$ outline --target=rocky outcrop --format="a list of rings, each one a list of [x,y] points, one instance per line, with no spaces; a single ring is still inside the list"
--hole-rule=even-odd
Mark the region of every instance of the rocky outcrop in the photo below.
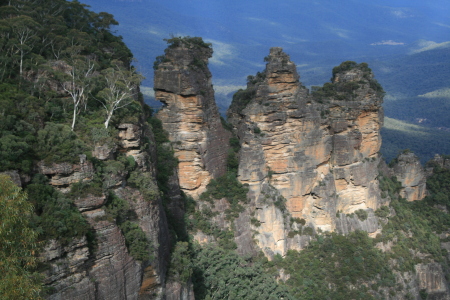
[[[443,294],[447,297],[440,299],[448,299],[450,298],[448,294],[449,291],[447,282],[441,265],[437,263],[430,263],[428,264],[421,264],[415,265],[415,270],[419,287],[420,291],[421,290],[425,289],[428,294]]]
[[[143,266],[143,275],[146,280],[143,280],[139,292],[139,299],[155,299],[154,295],[161,297],[164,295],[167,267],[167,262],[169,261],[170,249],[170,237],[168,229],[167,219],[160,199],[158,198],[153,201],[149,201],[145,199],[140,191],[129,187],[117,189],[115,192],[118,196],[126,200],[135,214],[136,221],[146,235],[152,246],[152,255],[155,257],[151,263]]]
[[[149,145],[145,145],[145,141],[143,141],[143,137],[147,137],[148,141],[151,135],[150,130],[147,126],[142,124],[138,126],[139,125],[133,124],[126,123],[118,125],[119,133],[119,151],[120,151],[126,154],[126,156],[132,156],[139,167],[144,171],[148,171],[148,168],[153,168],[149,163],[149,156],[153,153],[150,153]]]
[[[188,284],[184,284],[177,282],[169,281],[166,286],[167,291],[166,294],[166,300],[195,300],[193,288],[191,283],[189,282]]]
[[[19,172],[16,170],[9,170],[11,171],[0,172],[0,175],[8,175],[10,177],[14,184],[15,184],[20,187],[22,187],[22,181]]]
[[[47,263],[49,268],[46,272],[46,284],[55,289],[48,299],[126,299],[137,299],[139,289],[141,281],[141,264],[133,259],[128,253],[124,239],[119,228],[112,222],[101,219],[107,215],[103,208],[83,213],[92,227],[96,237],[95,254],[91,257],[92,245],[89,245],[85,238],[76,239],[67,246],[61,246],[57,241],[50,241],[43,252],[43,262]]]
[[[300,82],[295,66],[281,48],[271,48],[265,71],[249,78],[247,89],[236,94],[228,112],[228,118],[239,138],[242,147],[239,156],[239,180],[250,185],[250,199],[259,199],[264,186],[269,185],[278,191],[286,200],[286,208],[291,217],[305,219],[308,226],[325,231],[336,231],[338,223],[341,231],[346,232],[348,228],[361,228],[375,232],[379,227],[375,223],[366,226],[346,225],[336,219],[336,213],[350,214],[357,210],[375,210],[382,204],[377,177],[378,173],[377,166],[380,160],[378,153],[381,145],[380,130],[383,118],[382,101],[382,91],[366,64],[346,62],[333,70],[333,82],[326,84],[311,94]],[[262,241],[266,231],[260,230],[259,245],[262,249],[269,248],[276,253],[284,254],[290,248],[297,249],[291,242],[287,242],[287,233],[291,230],[280,213],[272,223],[281,225],[269,230],[270,234],[276,236],[276,243],[270,245]]]
[[[121,230],[114,219],[105,209],[108,200],[106,195],[81,194],[74,200],[74,204],[86,219],[91,227],[91,233],[89,241],[84,237],[75,239],[66,246],[54,240],[49,241],[42,252],[42,263],[47,265],[45,284],[53,291],[47,299],[163,299],[166,292],[165,283],[170,251],[170,238],[166,216],[155,180],[156,166],[149,161],[155,161],[155,143],[152,133],[144,122],[136,124],[119,124],[118,145],[106,144],[104,151],[99,151],[97,146],[93,152],[104,164],[104,176],[103,187],[125,201],[129,209],[128,218],[139,226],[145,234],[151,245],[149,255],[152,259],[144,262],[136,261],[130,254]],[[96,171],[90,161],[84,156],[80,156],[80,163],[75,165],[66,163],[46,165],[43,161],[38,164],[38,171],[50,178],[49,183],[64,192],[69,191],[73,183],[91,181]],[[135,188],[128,186],[126,178],[130,176],[121,162],[110,159],[118,156],[118,151],[134,158],[134,171],[135,175],[146,179],[145,187]]]
[[[214,93],[211,81],[211,74],[207,67],[208,59],[212,54],[212,49],[199,38],[176,38],[178,42],[175,42],[166,49],[164,58],[155,71],[154,84],[155,98],[163,103],[164,107],[158,112],[157,117],[162,121],[163,127],[169,134],[169,138],[173,145],[175,156],[179,159],[178,172],[180,187],[186,194],[196,197],[204,191],[210,180],[224,174],[226,170],[226,162],[230,133],[223,129],[217,107],[214,98]]]
[[[438,154],[436,154],[432,160],[428,163],[428,165],[431,169],[429,173],[431,172],[432,173],[432,167],[437,166],[441,168],[450,169],[450,158],[447,157],[449,156],[442,156]],[[427,175],[431,175],[432,174],[427,174]]]
[[[94,169],[92,163],[86,159],[86,155],[82,154],[84,155],[80,155],[80,160],[79,164],[61,163],[52,163],[50,166],[46,165],[44,161],[40,161],[37,166],[38,166],[38,173],[46,175],[50,178],[50,184],[61,191],[66,192],[70,190],[70,185],[75,183],[82,182],[88,182],[92,180],[94,173]]]
[[[397,178],[398,181],[402,183],[402,188],[400,192],[400,196],[410,201],[422,200],[426,195],[426,173],[420,162],[419,158],[415,154],[411,152],[403,152],[395,159],[395,163],[392,168],[393,169],[393,173]]]

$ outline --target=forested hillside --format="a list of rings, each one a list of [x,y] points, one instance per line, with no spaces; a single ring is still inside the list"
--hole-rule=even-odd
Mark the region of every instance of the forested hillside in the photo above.
[[[105,164],[93,158],[91,150],[100,143],[115,144],[118,122],[137,122],[138,115],[143,109],[138,88],[142,77],[136,73],[131,65],[132,54],[119,37],[111,33],[111,26],[117,24],[112,15],[105,13],[94,13],[77,1],[70,2],[61,0],[47,1],[1,1],[0,13],[0,171],[10,175],[19,186],[23,186],[24,191],[20,193],[9,187],[7,179],[2,174],[2,221],[12,218],[11,226],[31,226],[30,238],[22,240],[23,245],[11,244],[15,249],[4,248],[4,242],[11,238],[19,239],[20,235],[14,237],[2,226],[2,233],[10,237],[2,241],[1,294],[2,299],[36,299],[40,289],[42,295],[52,292],[48,288],[41,289],[43,276],[30,276],[30,268],[36,263],[23,257],[11,262],[16,266],[5,264],[4,257],[23,253],[11,254],[23,247],[24,255],[38,256],[47,241],[55,239],[63,245],[67,245],[77,238],[86,238],[92,248],[96,244],[93,230],[73,202],[83,194],[101,195],[109,185],[103,180],[118,168],[127,167],[130,171],[136,164],[132,157],[120,156],[115,164]],[[93,161],[97,168],[87,182],[63,182],[55,186],[49,184],[50,175],[43,175],[42,168],[52,168],[62,163],[70,168],[81,160]],[[138,239],[141,232],[128,219],[123,221],[122,232],[135,235],[128,240]],[[8,199],[23,201],[26,197],[34,210],[32,217],[28,216],[30,206],[8,208]],[[137,248],[130,248],[130,252],[140,260],[148,244],[141,245]],[[111,195],[112,208],[118,201]],[[30,280],[39,284],[29,285]],[[39,264],[39,272],[43,270]]]
[[[165,40],[167,48],[162,56],[150,58],[160,76],[159,98],[168,106],[177,99],[187,106],[157,115],[144,102],[139,86],[143,78],[132,65],[133,55],[114,30],[117,21],[109,13],[94,13],[78,1],[50,0],[3,0],[0,6],[0,299],[336,299],[448,299],[450,216],[450,162],[447,156],[437,157],[426,166],[428,195],[424,200],[408,202],[401,195],[408,186],[397,170],[403,161],[398,156],[389,167],[374,152],[370,158],[356,155],[361,161],[348,163],[362,177],[373,176],[382,202],[377,209],[356,209],[347,215],[338,210],[331,218],[346,224],[377,224],[373,234],[353,229],[343,234],[324,230],[311,221],[313,213],[297,218],[288,210],[287,201],[274,186],[280,175],[279,168],[259,168],[258,174],[266,184],[256,200],[249,184],[241,182],[243,175],[241,158],[254,152],[243,140],[268,145],[269,130],[264,127],[240,125],[241,134],[216,112],[207,61],[213,46],[197,37],[173,37]],[[281,108],[289,110],[289,118],[318,120],[316,133],[327,128],[324,124],[333,118],[338,134],[345,130],[342,115],[356,113],[365,90],[381,106],[382,89],[373,78],[367,65],[348,61],[333,69],[333,77],[351,81],[326,83],[311,95],[298,83],[308,111],[298,108],[299,100]],[[286,117],[276,110],[284,101],[255,99],[257,89],[267,87],[270,78],[260,72],[247,78],[247,88],[236,92],[234,106],[237,116],[250,104],[274,114],[267,124],[278,124]],[[324,176],[313,168],[324,170],[325,163],[308,169],[306,173],[320,176],[307,198],[313,202],[322,194],[338,202],[338,190],[326,191],[334,177],[342,184],[348,175],[350,191],[359,177],[337,167]],[[284,256],[258,247],[258,242],[277,228],[284,225],[286,237],[297,242],[303,249],[288,250]],[[277,48],[267,62],[296,74],[294,64]],[[198,175],[202,191],[196,195],[180,184],[181,176],[187,182]],[[189,133],[207,113],[217,119],[204,122],[205,134],[195,136]],[[177,71],[185,77],[186,91],[177,93],[180,87],[170,83]],[[359,141],[361,133],[357,127],[341,140]],[[178,171],[188,162],[193,162],[199,174]],[[163,130],[166,125],[179,127],[180,134]],[[300,138],[298,127],[292,129],[299,141],[309,140]],[[372,124],[363,115],[358,122]],[[218,159],[224,162],[222,170],[216,166]],[[263,209],[270,212],[264,219],[260,215]],[[305,154],[297,151],[295,160]],[[213,175],[204,181],[206,171]],[[195,141],[206,136],[210,141]],[[281,144],[291,143],[286,139],[280,139]],[[349,149],[360,147],[356,141]]]

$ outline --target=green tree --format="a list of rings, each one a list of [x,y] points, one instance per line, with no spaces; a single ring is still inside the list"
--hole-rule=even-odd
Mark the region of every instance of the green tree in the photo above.
[[[109,123],[115,111],[132,103],[138,92],[137,86],[139,85],[143,78],[143,77],[132,70],[128,70],[124,68],[122,63],[115,61],[112,67],[105,70],[102,73],[106,82],[106,87],[98,93],[98,97],[102,100],[101,103],[106,111],[105,128],[108,128]]]
[[[39,294],[42,287],[33,271],[37,262],[35,254],[37,247],[37,234],[29,225],[33,210],[31,203],[27,201],[27,195],[19,187],[14,184],[9,176],[5,175],[0,175],[0,276],[0,298],[5,300],[10,299],[40,299]]]
[[[73,104],[73,113],[71,129],[74,130],[77,115],[78,115],[82,106],[86,104],[87,98],[88,95],[93,88],[93,74],[95,70],[95,65],[93,61],[89,59],[85,58],[77,58],[75,59],[70,59],[71,66],[66,75],[61,82],[61,86],[66,93],[71,97]]]

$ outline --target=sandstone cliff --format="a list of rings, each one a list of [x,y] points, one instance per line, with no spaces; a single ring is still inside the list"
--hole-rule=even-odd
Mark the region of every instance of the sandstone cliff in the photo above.
[[[402,184],[401,196],[405,198],[410,201],[422,200],[426,195],[426,176],[425,171],[420,162],[419,158],[414,154],[410,152],[404,152],[399,155],[395,160],[393,167],[393,173]]]
[[[166,216],[155,180],[156,172],[156,165],[150,162],[155,155],[155,144],[152,132],[146,123],[140,122],[136,124],[119,124],[117,144],[107,144],[94,147],[93,155],[103,163],[103,188],[108,192],[100,195],[85,193],[74,200],[74,204],[86,219],[91,227],[93,241],[88,241],[85,237],[73,240],[66,246],[55,240],[51,240],[45,245],[41,261],[47,265],[45,284],[52,290],[47,299],[163,299],[166,293],[173,294],[172,288],[166,289],[166,276],[170,250],[170,238]],[[150,244],[148,256],[150,260],[138,261],[130,255],[122,230],[108,211],[107,193],[112,193],[121,198],[128,209],[128,218],[135,222],[144,233]],[[91,162],[84,156],[80,156],[80,163],[74,165],[66,163],[46,165],[42,162],[38,164],[39,172],[48,176],[50,184],[64,193],[69,192],[73,184],[83,182],[88,183],[92,181],[96,170]],[[115,159],[119,152],[133,158],[135,165],[134,173],[145,181],[141,186],[131,186],[126,180],[131,174],[123,168],[123,164]]]
[[[178,170],[180,188],[187,194],[196,197],[202,193],[211,179],[223,175],[226,171],[226,159],[228,151],[228,141],[231,134],[223,129],[217,107],[214,98],[214,92],[211,81],[211,74],[207,66],[208,60],[212,54],[212,49],[199,38],[188,38],[176,38],[166,50],[163,58],[157,67],[154,79],[155,98],[163,103],[164,107],[158,112],[157,117],[163,122],[163,127],[169,134],[169,138],[173,145],[175,156],[179,159]]]
[[[307,225],[317,230],[347,232],[352,227],[335,216],[341,214],[350,214],[358,210],[374,211],[383,204],[380,194],[377,177],[380,158],[378,154],[381,144],[380,130],[383,118],[382,101],[382,91],[367,65],[347,62],[333,70],[332,83],[328,83],[311,94],[300,82],[295,66],[281,48],[271,48],[265,71],[249,78],[247,89],[236,94],[228,112],[228,118],[239,138],[242,148],[239,155],[239,180],[250,185],[250,199],[271,198],[263,195],[265,186],[273,187],[286,201],[287,212],[291,217],[304,219]],[[280,212],[277,221],[266,222],[270,209],[258,209],[256,215],[261,224],[258,239],[260,248],[283,254],[289,249],[302,249],[302,243],[294,235],[293,239],[288,238],[288,232],[299,232],[297,228],[289,228]],[[373,224],[353,227],[364,229],[374,233],[379,227],[374,217]],[[273,229],[276,223],[281,225]],[[271,236],[269,243],[266,236]]]

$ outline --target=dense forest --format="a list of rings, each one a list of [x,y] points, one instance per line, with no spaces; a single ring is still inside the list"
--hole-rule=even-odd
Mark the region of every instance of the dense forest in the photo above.
[[[1,236],[0,291],[2,299],[36,299],[48,292],[42,288],[42,277],[37,273],[42,267],[36,261],[37,254],[46,240],[57,239],[66,244],[76,236],[86,236],[92,241],[92,230],[73,203],[73,199],[83,192],[100,193],[105,187],[104,179],[111,170],[125,165],[130,168],[134,162],[124,157],[118,159],[116,165],[98,165],[94,180],[88,184],[76,184],[69,193],[64,194],[48,185],[48,177],[36,173],[36,163],[41,160],[46,164],[65,162],[76,163],[82,154],[92,159],[91,150],[95,142],[113,140],[118,131],[114,128],[118,120],[124,118],[133,119],[143,108],[139,103],[139,84],[141,77],[131,67],[132,54],[119,37],[113,34],[110,27],[117,24],[112,15],[105,13],[95,14],[78,1],[71,2],[60,0],[44,1],[0,1],[0,70],[0,171],[16,170],[27,184],[21,192],[3,174],[1,178]],[[122,230],[132,240],[139,240],[139,231],[128,221],[123,221]],[[130,251],[139,258],[139,249]],[[111,196],[111,208],[117,201]],[[9,207],[13,199],[16,206]]]
[[[0,174],[0,299],[41,299],[50,296],[53,290],[45,287],[42,273],[46,266],[39,262],[39,254],[46,242],[53,238],[66,245],[75,237],[86,236],[92,252],[96,252],[96,238],[90,225],[74,204],[74,199],[87,194],[97,195],[106,194],[106,218],[115,222],[120,228],[131,256],[138,261],[151,261],[155,258],[148,254],[153,247],[138,225],[127,202],[111,191],[115,175],[120,174],[149,201],[157,197],[148,173],[139,173],[134,158],[120,154],[112,160],[101,161],[92,156],[92,150],[97,144],[117,144],[118,124],[143,122],[152,130],[156,143],[157,194],[161,193],[169,224],[171,244],[168,278],[183,282],[192,281],[196,299],[385,299],[407,289],[396,281],[395,272],[414,272],[414,264],[432,261],[440,263],[446,274],[450,272],[446,250],[439,244],[446,239],[438,235],[450,231],[450,218],[447,212],[450,207],[450,170],[435,164],[428,165],[435,171],[427,180],[429,195],[426,200],[410,203],[399,196],[399,182],[380,171],[379,178],[386,197],[391,198],[391,204],[374,212],[384,225],[382,232],[375,238],[369,238],[366,232],[355,232],[346,236],[305,230],[313,240],[303,252],[291,251],[284,257],[278,256],[270,262],[263,254],[245,257],[237,255],[233,229],[221,230],[210,222],[213,212],[206,207],[199,208],[191,197],[183,195],[186,212],[181,220],[172,215],[169,209],[170,178],[177,163],[170,148],[168,136],[143,100],[139,88],[142,77],[132,66],[132,55],[120,37],[114,34],[113,26],[117,24],[112,15],[105,13],[94,13],[78,1],[48,0],[25,1],[3,0],[0,5],[0,172],[18,174],[24,187],[20,188],[5,174]],[[247,187],[237,180],[239,143],[236,137],[231,137],[228,161],[228,173],[209,184],[206,192],[200,196],[202,201],[211,202],[226,197],[231,208],[225,212],[228,220],[235,219],[247,202]],[[93,163],[95,170],[92,181],[75,183],[64,193],[48,184],[50,178],[37,172],[37,164],[78,163],[81,156]],[[191,233],[200,230],[216,238],[216,242],[202,246],[192,240]],[[391,252],[382,252],[376,245],[394,242]],[[426,290],[421,290],[421,298],[427,299]],[[178,40],[172,38],[167,41],[169,46]],[[277,205],[283,209],[282,198]],[[289,274],[280,279],[280,273]],[[410,292],[405,298],[412,299]]]

